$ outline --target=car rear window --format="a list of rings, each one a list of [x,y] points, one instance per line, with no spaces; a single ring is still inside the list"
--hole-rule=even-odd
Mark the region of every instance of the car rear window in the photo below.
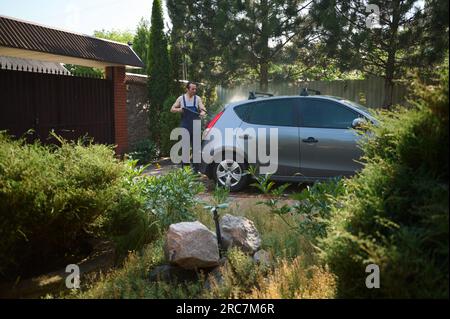
[[[244,105],[239,105],[235,107],[234,106],[234,110],[237,115],[242,121],[247,122],[248,122],[249,104],[242,104]]]

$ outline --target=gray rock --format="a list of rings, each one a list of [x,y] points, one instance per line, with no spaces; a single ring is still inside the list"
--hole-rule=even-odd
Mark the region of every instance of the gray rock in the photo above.
[[[237,247],[241,249],[245,252],[252,254],[259,249],[261,244],[261,240],[258,232],[252,221],[246,218],[234,216],[227,214],[221,218],[220,223],[222,241],[225,249],[229,249],[231,247]]]
[[[190,270],[175,266],[171,265],[162,265],[156,267],[150,272],[149,277],[149,281],[158,281],[171,282],[169,283],[176,282],[194,282],[199,280],[199,274],[194,270]]]
[[[197,222],[184,222],[170,225],[169,230],[167,234],[165,248],[165,256],[170,263],[186,269],[210,268],[219,265],[219,253],[216,235],[200,222],[196,221]]]
[[[262,249],[258,251],[253,255],[253,259],[255,263],[268,267],[272,264],[272,258],[270,254],[266,251]]]

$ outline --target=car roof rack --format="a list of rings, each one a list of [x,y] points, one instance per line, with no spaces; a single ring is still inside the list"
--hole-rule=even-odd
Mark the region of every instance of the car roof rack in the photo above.
[[[250,90],[248,99],[250,100],[257,99],[259,97],[263,97],[266,96],[271,97],[275,96],[271,93],[261,92],[257,92],[251,91]]]
[[[311,91],[315,93],[315,95],[321,95],[321,92],[317,90],[305,88],[303,88],[300,92],[299,96],[310,96],[309,91]]]

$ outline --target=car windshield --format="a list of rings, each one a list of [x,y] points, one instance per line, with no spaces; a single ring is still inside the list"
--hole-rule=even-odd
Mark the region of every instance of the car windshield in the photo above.
[[[372,113],[373,111],[366,107],[362,105],[352,101],[348,100],[342,100],[343,103],[350,105],[370,115],[372,115]]]

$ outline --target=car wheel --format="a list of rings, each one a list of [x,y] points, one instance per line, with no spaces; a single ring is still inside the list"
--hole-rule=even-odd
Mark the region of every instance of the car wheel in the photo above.
[[[230,186],[230,191],[235,192],[239,191],[246,187],[248,183],[249,177],[246,172],[247,166],[245,163],[239,163],[232,159],[225,159],[219,163],[215,164],[213,168],[213,174],[214,178],[220,186]]]

